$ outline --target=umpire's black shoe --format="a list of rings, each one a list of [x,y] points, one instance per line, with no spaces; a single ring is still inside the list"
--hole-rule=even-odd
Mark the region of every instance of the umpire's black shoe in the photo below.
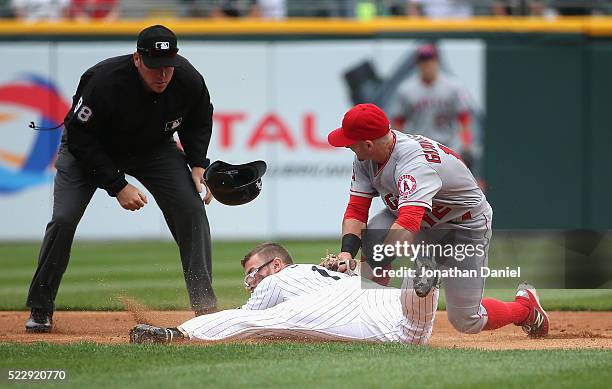
[[[52,328],[53,321],[52,320],[53,312],[46,312],[36,309],[32,309],[31,314],[29,318],[25,325],[26,332],[37,333],[41,333],[50,332]]]

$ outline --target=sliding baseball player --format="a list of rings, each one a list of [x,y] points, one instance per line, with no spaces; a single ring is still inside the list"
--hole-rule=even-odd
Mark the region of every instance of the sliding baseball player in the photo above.
[[[213,341],[267,337],[300,338],[329,340],[387,342],[399,342],[411,344],[426,344],[431,334],[438,301],[438,289],[433,289],[425,298],[419,298],[412,287],[411,279],[407,278],[401,289],[383,287],[358,277],[332,271],[317,265],[294,264],[290,254],[277,243],[265,243],[256,247],[242,259],[245,276],[244,287],[252,293],[250,299],[240,308],[199,316],[173,328],[164,328],[143,324],[136,325],[130,332],[130,343],[169,343],[181,339]]]

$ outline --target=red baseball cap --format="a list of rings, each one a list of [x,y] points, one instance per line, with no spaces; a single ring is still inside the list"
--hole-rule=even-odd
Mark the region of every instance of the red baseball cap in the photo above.
[[[328,143],[333,146],[338,147],[346,147],[363,140],[375,140],[387,134],[390,130],[390,123],[384,111],[374,104],[358,104],[345,113],[342,122],[342,126],[328,134]]]
[[[417,60],[420,61],[432,59],[438,57],[438,52],[436,46],[432,44],[425,44],[417,49]]]

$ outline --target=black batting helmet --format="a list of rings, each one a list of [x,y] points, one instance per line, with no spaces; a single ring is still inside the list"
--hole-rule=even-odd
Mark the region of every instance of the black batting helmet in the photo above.
[[[261,177],[265,174],[267,166],[264,161],[259,160],[244,164],[238,165],[232,165],[223,161],[216,161],[207,168],[205,174],[205,179],[211,191],[214,198],[221,203],[234,206],[248,203],[257,197],[261,191],[262,187]]]

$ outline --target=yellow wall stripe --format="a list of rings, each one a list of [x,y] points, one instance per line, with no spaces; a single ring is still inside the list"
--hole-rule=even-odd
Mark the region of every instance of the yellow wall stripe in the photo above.
[[[359,21],[347,19],[291,19],[283,21],[268,21],[252,19],[223,20],[203,19],[153,19],[123,20],[110,23],[104,22],[76,22],[78,21],[28,23],[10,20],[0,21],[0,35],[44,36],[49,35],[93,35],[123,35],[132,36],[146,26],[159,23],[166,25],[180,35],[205,35],[224,36],[258,34],[271,35],[360,35],[364,36],[382,33],[531,33],[580,34],[592,36],[612,36],[612,17],[567,17],[552,19],[535,18],[477,17],[467,20],[429,20],[421,18],[395,17],[373,19],[369,21]]]

